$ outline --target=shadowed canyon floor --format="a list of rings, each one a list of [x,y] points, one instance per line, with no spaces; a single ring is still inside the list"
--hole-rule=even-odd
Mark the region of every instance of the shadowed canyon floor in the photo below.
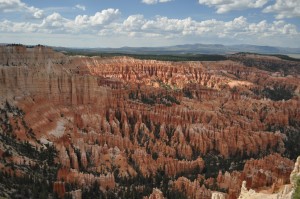
[[[129,57],[101,57],[67,56],[44,46],[28,47],[17,45],[0,46],[0,197],[9,198],[164,198],[229,199],[262,197],[292,197],[292,191],[297,189],[298,170],[293,167],[300,150],[300,63],[269,56],[244,54],[232,55],[226,61],[192,62],[174,62],[136,59]],[[289,178],[293,170],[296,177]]]

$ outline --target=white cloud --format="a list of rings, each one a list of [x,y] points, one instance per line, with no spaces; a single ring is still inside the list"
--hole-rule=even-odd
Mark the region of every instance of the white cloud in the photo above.
[[[124,29],[127,30],[132,31],[141,30],[141,26],[142,27],[144,23],[145,25],[146,20],[143,15],[132,15],[127,18],[127,19],[123,21],[123,25],[122,23]]]
[[[121,14],[119,10],[111,8],[97,12],[93,15],[79,15],[72,19],[65,18],[60,13],[54,13],[44,18],[41,23],[34,22],[15,22],[7,20],[0,22],[0,35],[12,33],[21,34],[25,33],[40,34],[46,34],[50,35],[59,34],[66,35],[66,37],[73,35],[86,35],[83,37],[104,37],[108,39],[107,41],[116,41],[123,37],[123,42],[130,42],[125,38],[130,38],[131,41],[138,41],[150,45],[156,42],[161,42],[156,45],[162,45],[162,42],[174,42],[190,40],[195,43],[202,39],[207,42],[210,39],[212,43],[223,41],[229,41],[241,43],[251,43],[260,42],[265,45],[268,43],[262,43],[268,41],[270,46],[276,44],[272,42],[277,42],[281,45],[285,45],[289,42],[296,45],[294,41],[300,40],[300,34],[297,30],[296,26],[281,20],[277,20],[273,22],[268,22],[264,20],[256,23],[249,22],[245,17],[241,16],[234,19],[226,21],[213,19],[198,21],[189,17],[182,19],[170,18],[163,16],[157,16],[154,18],[146,18],[142,15],[131,15],[124,19],[119,18]]]
[[[283,21],[276,21],[269,23],[263,20],[257,23],[249,23],[246,18],[242,16],[229,21],[225,21],[212,19],[208,20],[200,21],[193,20],[192,18],[178,19],[172,19],[162,16],[158,16],[154,19],[145,19],[143,15],[133,15],[124,20],[122,24],[117,23],[113,23],[104,30],[101,30],[102,35],[117,37],[124,35],[134,39],[142,38],[147,40],[151,44],[156,41],[155,39],[160,38],[166,41],[171,42],[184,40],[192,38],[191,42],[199,42],[199,38],[207,42],[209,39],[213,43],[223,41],[231,41],[237,43],[250,43],[264,45],[287,45],[288,42],[292,43],[291,41],[300,39],[300,35],[295,25],[287,23]],[[159,42],[157,45],[161,45]]]
[[[159,16],[154,20],[147,20],[143,25],[141,28],[143,31],[153,33],[166,34],[170,33],[171,34],[182,34],[195,33],[197,29],[197,22],[192,20],[191,18],[181,19],[170,19],[166,17]]]
[[[121,15],[119,10],[110,8],[96,13],[92,16],[84,15],[79,15],[72,19],[65,18],[58,13],[54,13],[43,19],[42,23],[17,22],[5,21],[0,23],[0,30],[3,32],[38,32],[61,33],[74,33],[79,34],[83,33],[107,35],[121,35],[134,36],[138,35],[151,36],[151,37],[160,35],[162,37],[168,38],[172,37],[199,36],[205,36],[209,35],[217,37],[224,37],[231,38],[248,35],[248,36],[263,37],[274,35],[280,35],[284,36],[293,35],[300,35],[295,25],[282,21],[275,21],[271,24],[264,20],[257,23],[249,23],[245,17],[241,16],[229,21],[225,21],[212,19],[208,20],[200,21],[193,20],[192,18],[178,19],[174,19],[162,16],[157,16],[153,19],[147,19],[142,15],[131,15],[122,21],[119,17]]]
[[[148,5],[160,3],[164,3],[172,1],[173,0],[142,0],[142,3],[148,4]]]
[[[35,18],[41,18],[45,15],[43,15],[43,10],[36,8],[32,6],[28,6],[28,5],[24,3],[19,0],[0,0],[0,11],[5,12],[23,12],[33,14],[31,15]]]
[[[250,8],[260,8],[264,6],[268,1],[269,0],[199,0],[199,4],[207,5],[207,6],[216,8],[217,10],[216,12],[219,14],[226,13],[233,10],[242,10]]]
[[[89,22],[89,16],[85,15],[79,15],[77,16],[76,16],[75,20],[75,24],[80,25],[87,25]]]
[[[86,9],[87,8],[83,5],[78,4],[74,6],[76,7],[75,8],[85,11]]]
[[[70,22],[70,21],[64,18],[58,13],[54,13],[50,15],[45,18],[42,23],[41,26],[47,28],[51,29],[54,28],[59,28],[59,27],[63,28],[65,25],[65,23]]]
[[[12,22],[7,20],[3,20],[5,21],[1,22],[0,27],[1,32],[16,33],[16,32],[23,33],[29,33],[36,32],[39,27],[39,25],[37,24],[28,23],[24,22]]]
[[[116,19],[120,16],[121,13],[120,13],[119,9],[114,9],[110,8],[108,9],[100,11],[102,12],[98,12],[93,16],[92,16],[89,18],[92,25],[101,25],[106,23],[110,23],[112,21]]]
[[[41,10],[37,10],[37,11],[33,13],[34,18],[41,19],[44,15],[43,11]]]
[[[113,21],[119,17],[121,13],[120,13],[119,9],[115,9],[109,8],[110,9],[103,10],[100,12],[95,13],[95,15],[91,16],[84,15],[80,15],[76,16],[75,21],[76,24],[79,25],[90,25],[95,26],[100,25],[107,24]]]
[[[81,33],[97,34],[101,28],[104,32],[105,26],[108,26],[118,18],[121,12],[117,9],[107,9],[99,12],[95,13],[96,14],[91,16],[85,15],[79,15],[74,18],[76,19],[68,19],[64,17],[60,14],[55,12],[48,16],[43,19],[41,23],[23,22],[14,22],[6,20],[7,21],[0,22],[0,30],[3,32],[32,32],[47,33],[51,34],[56,33],[70,33],[83,34]],[[109,32],[113,30],[108,27]]]
[[[268,6],[263,10],[263,12],[268,13],[276,13],[276,18],[279,19],[287,18],[300,17],[300,1],[298,0],[276,0],[275,4]]]

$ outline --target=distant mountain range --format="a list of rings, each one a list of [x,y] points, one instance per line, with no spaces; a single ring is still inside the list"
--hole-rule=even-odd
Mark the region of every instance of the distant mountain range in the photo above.
[[[264,54],[300,54],[300,48],[294,48],[278,47],[268,46],[248,45],[244,44],[238,45],[232,45],[210,44],[186,44],[184,45],[180,45],[161,47],[132,47],[110,48],[73,48],[53,47],[57,50],[64,51],[62,50],[71,51],[83,51],[86,53],[119,53],[142,54],[158,54],[156,55],[165,54],[220,54],[224,55],[225,54],[229,54],[241,52],[257,53]]]

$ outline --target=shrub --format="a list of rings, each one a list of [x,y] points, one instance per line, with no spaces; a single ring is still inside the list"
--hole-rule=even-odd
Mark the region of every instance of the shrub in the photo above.
[[[292,98],[293,96],[293,92],[290,90],[280,86],[277,86],[272,89],[268,88],[266,88],[262,91],[264,96],[270,99],[275,101],[284,100],[288,100]]]

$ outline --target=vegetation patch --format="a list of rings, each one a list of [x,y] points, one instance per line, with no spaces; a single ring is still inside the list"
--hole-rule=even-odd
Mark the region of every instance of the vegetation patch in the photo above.
[[[284,100],[288,100],[292,98],[293,97],[293,93],[292,91],[281,86],[277,86],[279,87],[274,87],[273,89],[269,88],[265,88],[262,92],[265,97],[270,99],[274,101]]]
[[[6,169],[0,170],[0,197],[11,198],[43,198],[55,197],[55,193],[53,193],[53,182],[55,181],[57,172],[59,166],[54,160],[57,155],[57,152],[54,146],[47,144],[38,148],[32,145],[27,141],[19,141],[14,133],[15,128],[20,128],[20,126],[16,127],[12,126],[12,122],[21,121],[22,127],[27,130],[26,134],[28,139],[34,140],[38,142],[33,131],[27,125],[23,118],[25,114],[19,108],[6,103],[4,108],[0,109],[0,126],[2,127],[0,130],[0,142],[6,149],[0,160],[0,163],[4,165]],[[14,156],[24,157],[24,163],[16,164],[10,159]],[[26,163],[25,159],[30,160],[30,163]],[[10,119],[11,116],[14,119]],[[21,175],[17,173],[23,173]]]
[[[170,94],[161,94],[163,93],[155,94],[147,94],[149,95],[143,94],[139,94],[138,90],[137,92],[130,92],[128,96],[130,97],[128,98],[132,100],[136,100],[140,101],[145,104],[152,105],[158,104],[162,104],[166,106],[171,106],[174,104],[180,105],[180,101],[174,96]]]

